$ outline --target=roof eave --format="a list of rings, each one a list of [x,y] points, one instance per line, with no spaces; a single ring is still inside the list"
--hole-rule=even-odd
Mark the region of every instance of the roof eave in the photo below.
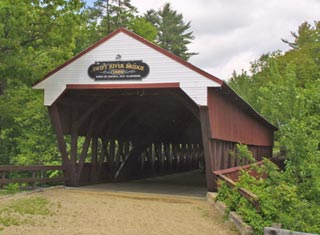
[[[233,90],[227,83],[223,81],[223,83],[221,87],[222,89],[226,89],[232,96],[236,97],[237,101],[238,102],[243,104],[247,107],[247,111],[249,112],[256,118],[262,122],[267,126],[268,126],[274,130],[272,131],[277,131],[278,129],[279,128],[274,125],[259,113],[249,104]]]

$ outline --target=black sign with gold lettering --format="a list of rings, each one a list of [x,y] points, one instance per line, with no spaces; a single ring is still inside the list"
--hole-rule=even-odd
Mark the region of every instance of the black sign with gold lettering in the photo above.
[[[132,80],[141,79],[147,76],[149,72],[149,66],[141,60],[137,60],[133,61],[108,61],[96,62],[88,67],[88,75],[92,78],[96,80]]]

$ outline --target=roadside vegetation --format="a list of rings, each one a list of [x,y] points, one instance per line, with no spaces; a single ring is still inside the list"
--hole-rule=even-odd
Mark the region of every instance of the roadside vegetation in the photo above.
[[[312,233],[320,233],[320,173],[319,169],[320,161],[320,56],[320,22],[314,22],[314,24],[304,23],[300,26],[297,32],[291,33],[295,41],[282,40],[292,48],[285,53],[279,51],[263,55],[257,61],[253,62],[249,72],[244,71],[240,74],[234,74],[230,82],[231,86],[258,111],[278,126],[279,130],[276,134],[276,147],[279,152],[286,157],[285,168],[282,172],[268,161],[260,170],[268,174],[268,178],[258,180],[243,172],[236,187],[243,187],[258,195],[261,209],[258,213],[247,200],[240,197],[236,190],[229,189],[222,183],[219,192],[219,198],[226,202],[230,210],[235,210],[244,217],[245,221],[252,226],[257,234],[262,234],[263,227],[270,226],[274,223],[280,224],[286,229]]]

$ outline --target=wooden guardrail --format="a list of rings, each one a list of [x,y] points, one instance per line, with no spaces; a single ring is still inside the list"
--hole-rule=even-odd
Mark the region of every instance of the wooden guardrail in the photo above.
[[[239,188],[238,191],[238,192],[252,204],[258,212],[260,211],[260,207],[259,200],[258,196],[251,192],[243,188]],[[230,188],[234,188],[236,187],[236,183],[232,180],[225,176],[221,174],[217,175],[217,177],[222,180],[225,181]]]
[[[66,178],[62,175],[63,176],[48,177],[48,176],[47,172],[56,170],[64,172],[65,168],[64,166],[23,166],[4,165],[0,166],[0,184],[1,186],[12,183],[28,183],[33,185],[33,188],[37,182],[42,184],[56,182],[65,182]],[[18,177],[18,175],[22,176],[23,177]]]
[[[256,172],[254,171],[250,171],[250,165],[245,165],[247,166],[241,166],[220,170],[212,172],[217,176],[217,178],[225,182],[231,188],[236,188],[236,180],[238,179],[239,173],[242,170],[248,170],[251,175],[256,176],[257,176]],[[238,192],[252,204],[258,212],[260,211],[260,207],[259,200],[258,196],[251,192],[243,188],[238,188]],[[261,166],[262,162],[262,161],[260,162],[255,163]]]

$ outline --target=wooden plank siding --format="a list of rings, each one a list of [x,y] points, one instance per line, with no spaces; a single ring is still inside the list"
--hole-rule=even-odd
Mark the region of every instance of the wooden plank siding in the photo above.
[[[119,29],[101,40],[48,74],[42,81],[33,86],[34,89],[44,89],[44,105],[51,106],[65,90],[67,85],[75,86],[84,84],[90,86],[107,84],[119,87],[125,84],[130,84],[134,86],[153,84],[168,83],[179,83],[181,88],[196,104],[203,105],[207,105],[207,87],[220,87],[223,82],[214,76],[203,71],[178,57],[155,45],[135,34],[125,29]],[[96,61],[114,61],[117,54],[121,55],[123,60],[142,60],[149,65],[150,69],[148,76],[141,80],[117,80],[95,81],[88,76],[88,67]]]
[[[246,159],[241,162],[231,154],[231,152],[236,153],[237,153],[236,146],[237,142],[233,142],[215,139],[211,139],[210,141],[211,145],[211,149],[213,161],[214,163],[213,170],[219,170],[223,169],[232,168],[240,165],[244,165],[249,163]],[[272,155],[272,146],[262,146],[248,145],[248,149],[252,152],[253,156],[257,161],[261,161],[264,157],[271,157]]]
[[[211,123],[211,131],[213,139],[218,139],[228,141],[241,143],[249,145],[262,146],[273,146],[273,134],[274,130],[268,126],[264,125],[258,118],[252,116],[239,106],[237,102],[229,97],[224,96],[216,90],[208,88],[208,100],[209,112]]]

